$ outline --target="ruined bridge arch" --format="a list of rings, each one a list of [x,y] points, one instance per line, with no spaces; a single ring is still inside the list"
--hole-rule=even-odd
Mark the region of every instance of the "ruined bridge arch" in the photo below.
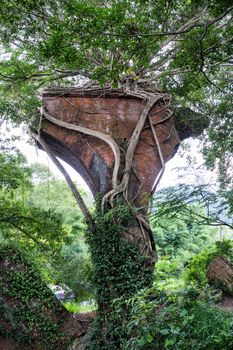
[[[128,93],[122,90],[117,90],[94,88],[85,89],[75,88],[64,89],[58,88],[45,90],[43,95],[42,122],[39,132],[41,137],[53,152],[57,156],[73,167],[86,181],[94,195],[100,192],[105,196],[106,200],[113,199],[115,195],[122,193],[128,202],[139,208],[146,207],[150,196],[153,192],[164,170],[165,163],[175,155],[181,139],[193,133],[181,121],[178,124],[169,107],[170,95],[163,93],[146,93],[142,91]],[[138,212],[135,222],[134,227],[130,227],[124,235],[128,240],[138,244],[141,253],[147,256],[152,264],[156,259],[155,246],[152,234],[146,216],[146,209],[141,208]]]

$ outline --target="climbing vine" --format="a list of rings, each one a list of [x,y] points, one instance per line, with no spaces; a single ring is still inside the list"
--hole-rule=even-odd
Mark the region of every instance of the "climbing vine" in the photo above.
[[[25,256],[25,252],[21,252],[17,247],[6,245],[0,246],[0,264],[1,268],[0,279],[1,283],[0,294],[0,337],[8,338],[25,349],[31,349],[36,348],[40,343],[40,349],[53,350],[57,349],[66,350],[69,342],[65,334],[62,333],[61,326],[64,321],[64,311],[62,307],[42,280],[40,274],[31,259]]]
[[[130,209],[123,199],[119,197],[116,201],[114,208],[109,209],[103,214],[101,208],[101,199],[97,199],[97,207],[94,216],[95,224],[95,228],[87,233],[87,241],[90,247],[94,269],[94,278],[93,282],[96,292],[96,298],[98,305],[98,316],[92,330],[89,341],[88,349],[98,350],[109,349],[113,350],[121,348],[121,341],[125,335],[121,317],[115,317],[113,303],[115,299],[121,298],[126,299],[133,295],[146,286],[152,285],[152,267],[145,267],[145,263],[148,258],[141,255],[137,246],[128,242],[122,238],[122,233],[131,225],[134,218]]]

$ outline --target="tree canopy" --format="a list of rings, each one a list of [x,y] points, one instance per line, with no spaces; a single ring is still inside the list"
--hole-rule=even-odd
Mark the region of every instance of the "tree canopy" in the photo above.
[[[69,0],[63,1],[51,0],[9,1],[3,0],[0,5],[1,35],[1,55],[0,66],[1,90],[0,107],[2,118],[9,118],[18,123],[26,120],[33,125],[36,109],[40,104],[39,96],[43,88],[52,84],[75,85],[90,81],[96,81],[103,85],[121,86],[131,89],[140,84],[169,92],[173,97],[173,106],[187,106],[201,113],[209,123],[204,152],[209,166],[219,165],[220,175],[228,185],[231,181],[226,176],[229,172],[229,159],[233,149],[232,136],[233,131],[231,106],[232,102],[232,88],[231,81],[233,29],[231,24],[233,5],[231,1],[168,0],[152,1],[142,0],[91,1]],[[190,114],[183,117],[189,122]]]
[[[61,1],[51,0],[29,1],[21,0],[16,2],[12,1],[1,1],[1,17],[2,29],[1,40],[7,54],[3,58],[2,67],[6,70],[1,77],[10,83],[11,78],[19,84],[31,79],[36,84],[50,80],[81,75],[102,82],[123,81],[127,75],[132,75],[138,78],[146,78],[147,72],[153,72],[149,79],[156,82],[164,81],[165,86],[171,84],[176,89],[171,77],[179,74],[179,93],[192,89],[193,84],[203,86],[211,84],[210,80],[213,74],[220,79],[222,65],[228,63],[231,58],[232,28],[230,24],[232,5],[230,1],[208,1],[204,3],[196,0],[169,1],[165,0],[157,1],[126,0],[108,1],[83,1],[75,0]],[[220,84],[219,89],[224,89],[224,85]]]
[[[12,148],[5,143],[5,148],[0,147],[1,151],[0,160],[0,241],[3,240],[21,245],[33,251],[34,245],[40,252],[46,252],[50,251],[51,254],[55,254],[60,250],[62,246],[69,238],[67,233],[63,226],[62,214],[52,208],[47,208],[27,200],[27,192],[32,191],[33,186],[32,179],[32,169],[27,165],[25,157],[16,149]]]

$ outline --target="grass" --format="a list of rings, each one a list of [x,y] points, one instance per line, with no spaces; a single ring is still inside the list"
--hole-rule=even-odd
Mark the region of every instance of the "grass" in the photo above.
[[[62,303],[63,305],[69,312],[74,313],[84,313],[88,312],[95,311],[97,307],[95,303],[91,303],[88,305],[82,305],[79,303],[72,301],[67,301]]]

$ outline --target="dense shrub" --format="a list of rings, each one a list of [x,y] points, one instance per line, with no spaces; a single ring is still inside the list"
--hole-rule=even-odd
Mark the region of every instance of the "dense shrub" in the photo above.
[[[8,338],[23,349],[27,350],[31,349],[54,350],[58,348],[61,350],[66,349],[71,340],[67,331],[65,335],[62,330],[63,322],[68,321],[67,313],[43,281],[39,272],[34,262],[22,251],[18,247],[11,245],[0,245],[0,338]]]
[[[219,309],[211,303],[216,297],[211,290],[206,289],[205,291],[192,287],[179,293],[170,295],[153,290],[145,292],[130,300],[126,303],[119,301],[115,304],[116,310],[115,315],[125,314],[128,309],[128,318],[125,327],[127,335],[125,342],[121,345],[123,350],[160,350],[164,349],[171,350],[229,350],[233,348],[233,315]]]

